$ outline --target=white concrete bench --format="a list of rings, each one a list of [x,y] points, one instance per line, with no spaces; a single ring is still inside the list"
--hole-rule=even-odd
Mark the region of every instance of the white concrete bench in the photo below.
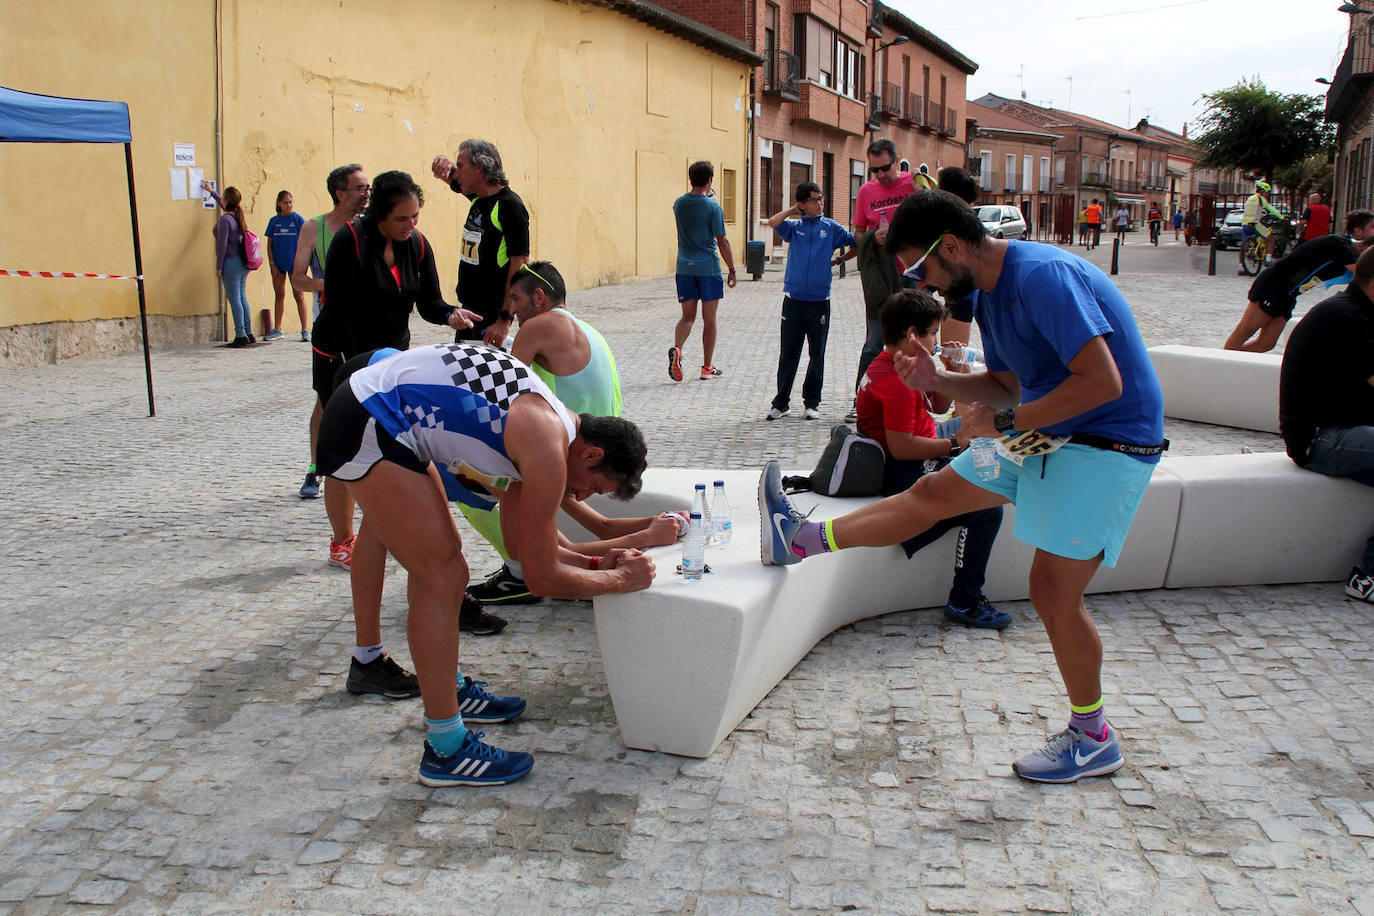
[[[1151,347],[1148,351],[1162,388],[1164,412],[1167,417],[1276,433],[1278,429],[1278,393],[1282,354],[1245,352],[1193,346],[1166,345]]]
[[[686,583],[675,573],[680,547],[653,550],[658,573],[652,588],[593,600],[600,652],[623,741],[628,747],[705,758],[825,635],[856,620],[904,609],[943,606],[951,583],[954,531],[908,560],[900,547],[848,550],[786,568],[760,565],[756,471],[704,472],[682,469],[656,469],[646,473],[644,491],[630,504],[598,499],[597,506],[609,515],[638,515],[688,500],[695,482],[725,479],[734,510],[734,541],[727,547],[712,547],[706,557],[712,571],[699,583]],[[1089,592],[1194,586],[1337,580],[1343,578],[1374,526],[1374,489],[1302,471],[1280,453],[1165,459],[1156,471],[1116,568],[1103,568],[1090,584]],[[1010,506],[993,552],[985,590],[992,601],[1025,599],[1032,548],[1012,537],[1015,507]],[[815,505],[817,519],[837,516],[866,502],[801,494],[793,498],[803,512]]]

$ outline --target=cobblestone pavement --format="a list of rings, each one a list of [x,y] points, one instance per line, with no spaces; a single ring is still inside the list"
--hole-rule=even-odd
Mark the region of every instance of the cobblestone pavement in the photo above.
[[[419,703],[353,698],[342,689],[352,643],[347,576],[324,565],[327,527],[321,502],[298,500],[309,400],[306,345],[284,341],[239,352],[212,347],[155,355],[158,418],[147,419],[137,356],[5,372],[0,542],[6,561],[0,610],[6,726],[0,750],[0,910],[35,913],[86,905],[124,912],[639,912],[1208,911],[1374,913],[1370,608],[1343,598],[1339,584],[1137,592],[1090,598],[1106,647],[1106,705],[1122,732],[1128,765],[1114,777],[1062,788],[1025,784],[1007,766],[1063,724],[1066,709],[1047,640],[1026,602],[1006,604],[1016,623],[1002,634],[948,626],[936,609],[902,611],[845,628],[825,639],[708,760],[627,751],[619,741],[598,656],[590,604],[562,602],[515,609],[503,636],[464,640],[464,669],[530,701],[523,721],[487,729],[499,744],[536,753],[534,774],[507,789],[425,789],[414,780],[422,735]],[[762,421],[771,394],[781,274],[731,291],[722,309],[721,380],[671,384],[664,363],[676,309],[669,279],[575,293],[572,307],[606,332],[625,378],[627,415],[644,424],[656,464],[750,469],[768,458],[807,467],[847,404],[861,332],[856,277],[837,281],[823,422]],[[1219,343],[1244,306],[1245,278],[1129,273],[1120,278],[1149,342]],[[1276,436],[1170,422],[1175,455],[1278,448]],[[390,646],[404,662],[404,574],[389,579],[384,620]],[[493,551],[468,540],[474,571],[493,569]],[[439,329],[420,326],[416,341],[442,340]]]

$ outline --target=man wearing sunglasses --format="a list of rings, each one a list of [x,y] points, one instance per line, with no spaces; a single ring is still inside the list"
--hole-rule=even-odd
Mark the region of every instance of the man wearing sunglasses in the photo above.
[[[775,462],[764,469],[759,501],[774,524],[764,526],[764,563],[790,565],[809,555],[848,547],[889,545],[921,533],[944,517],[1015,503],[1014,535],[1035,547],[1028,594],[1047,631],[1072,709],[1067,728],[1012,765],[1019,777],[1035,781],[1064,783],[1116,771],[1123,763],[1117,735],[1104,716],[1101,688],[1102,643],[1082,598],[1100,564],[1114,565],[1163,448],[1162,392],[1126,300],[1099,268],[1053,246],[989,238],[973,210],[952,194],[937,190],[917,194],[898,207],[887,237],[911,280],[950,299],[973,295],[987,369],[970,373],[950,372],[923,350],[893,358],[898,375],[912,389],[935,392],[971,405],[961,425],[971,437],[1017,437],[1035,430],[1055,439],[1032,456],[1012,460],[999,449],[996,478],[982,481],[967,451],[905,492],[824,523],[805,520],[781,491]]]
[[[857,243],[858,266],[864,294],[866,326],[865,340],[860,355],[855,384],[856,391],[869,364],[883,348],[881,323],[878,317],[882,304],[899,286],[895,263],[885,243],[889,223],[898,205],[918,190],[911,173],[899,170],[897,151],[892,139],[882,138],[872,142],[867,149],[870,180],[861,186],[857,195],[853,222]],[[852,411],[848,419],[856,417]]]

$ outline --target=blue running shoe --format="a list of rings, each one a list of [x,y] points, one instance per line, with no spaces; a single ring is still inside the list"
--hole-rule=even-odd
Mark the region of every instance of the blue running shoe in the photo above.
[[[529,773],[533,764],[533,757],[527,753],[501,750],[480,741],[485,733],[469,731],[461,748],[451,757],[440,757],[428,741],[424,741],[424,750],[419,769],[419,780],[422,784],[433,787],[460,785],[480,786],[505,784],[519,780]]]
[[[464,676],[463,683],[459,688],[457,694],[459,710],[465,722],[482,724],[503,723],[512,721],[520,716],[526,710],[526,702],[523,698],[498,696],[485,690],[487,682],[474,680],[470,677]]]
[[[1068,728],[1051,738],[1045,747],[1023,757],[1013,764],[1013,770],[1020,777],[1031,781],[1053,783],[1071,783],[1085,777],[1106,775],[1115,772],[1124,764],[1116,731],[1109,724],[1106,738],[1100,742],[1073,727]]]
[[[945,609],[945,616],[952,621],[961,623],[969,627],[1002,630],[1012,622],[1012,615],[994,608],[984,597],[980,597],[972,608],[959,608],[948,602]]]
[[[779,463],[775,459],[765,465],[759,481],[758,495],[761,529],[760,554],[762,565],[791,565],[801,562],[802,558],[792,551],[792,541],[807,516],[798,512],[782,487]]]

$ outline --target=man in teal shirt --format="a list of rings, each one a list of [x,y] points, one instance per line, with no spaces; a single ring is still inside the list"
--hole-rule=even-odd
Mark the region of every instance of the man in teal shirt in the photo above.
[[[713,365],[713,354],[716,338],[716,312],[724,287],[717,258],[717,249],[728,270],[726,281],[731,289],[736,285],[736,271],[729,241],[725,234],[723,210],[713,197],[712,185],[715,170],[709,161],[697,161],[687,170],[692,189],[678,198],[673,205],[678,237],[678,254],[676,270],[676,285],[682,316],[675,328],[674,343],[669,352],[669,376],[675,381],[682,381],[682,350],[695,322],[698,302],[703,306],[702,363],[699,378],[704,381],[718,377],[723,373]]]

